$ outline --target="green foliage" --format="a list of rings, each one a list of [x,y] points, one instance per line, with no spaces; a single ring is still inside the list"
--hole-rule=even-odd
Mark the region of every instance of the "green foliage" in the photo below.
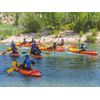
[[[96,41],[96,36],[88,35],[86,37],[86,41],[91,43],[95,43]]]
[[[41,35],[38,31],[35,36],[35,38],[37,38],[41,37]]]
[[[7,38],[12,35],[17,34],[21,32],[17,27],[10,25],[0,25],[0,34],[2,38]]]
[[[90,29],[92,33],[92,35],[93,37],[97,35],[97,30],[100,30],[100,13],[98,12],[38,12],[20,13],[21,12],[12,13],[8,12],[10,13],[0,13],[1,15],[8,16],[12,16],[14,21],[14,24],[12,25],[6,25],[2,23],[2,17],[0,20],[0,34],[4,35],[4,37],[7,37],[17,33],[22,32],[26,33],[35,32],[35,33],[40,32],[44,29],[48,29],[52,31],[48,33],[50,34],[54,34],[58,35],[60,31],[73,30],[78,33],[79,33],[80,37],[85,33],[89,31]],[[41,35],[37,34],[36,33],[36,37],[38,37]],[[93,41],[95,40],[94,38]]]
[[[80,31],[79,36],[82,37],[83,33],[83,31]]]
[[[94,28],[90,31],[92,32],[92,36],[97,36],[97,30],[98,29]]]
[[[41,30],[41,24],[42,26],[41,21],[41,19],[39,15],[40,14],[30,13],[26,13],[22,21],[22,25],[23,25],[25,30],[28,32],[37,32]]]
[[[58,35],[59,33],[59,31],[57,30],[53,30],[48,33],[51,35],[55,35],[53,34]]]

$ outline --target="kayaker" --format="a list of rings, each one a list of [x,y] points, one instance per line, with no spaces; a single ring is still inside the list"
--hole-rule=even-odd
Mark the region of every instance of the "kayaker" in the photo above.
[[[48,46],[47,44],[47,49],[52,50],[53,48],[53,46],[50,42]]]
[[[62,39],[61,42],[61,46],[65,45],[64,44],[64,39]]]
[[[36,63],[35,62],[29,58],[29,55],[25,55],[25,59],[22,65],[21,66],[22,69],[27,70],[32,70],[32,65]]]
[[[35,55],[41,55],[41,51],[36,43],[36,41],[34,41],[31,48],[30,52]]]
[[[54,52],[55,51],[57,47],[57,45],[54,41],[52,48],[53,47]]]
[[[25,38],[24,37],[23,41],[22,45],[23,44],[27,43]]]
[[[16,53],[17,51],[16,45],[15,45],[14,41],[12,41],[11,46],[12,53]]]
[[[86,42],[82,43],[80,47],[80,51],[86,51],[87,47],[86,43],[84,43]]]

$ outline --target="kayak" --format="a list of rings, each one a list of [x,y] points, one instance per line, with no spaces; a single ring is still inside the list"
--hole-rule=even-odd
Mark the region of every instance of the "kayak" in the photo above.
[[[21,44],[22,43],[18,42],[17,41],[16,46],[21,46]]]
[[[40,55],[36,55],[30,54],[33,58],[38,59],[42,58],[42,56]]]
[[[32,45],[32,43],[22,43],[18,42],[20,43],[16,43],[16,46],[20,46],[27,47],[31,47]]]
[[[48,51],[53,52],[51,51],[58,52],[64,52],[65,51],[64,47],[62,47],[58,46],[55,51],[47,48],[45,47],[40,47],[39,49],[44,51]]]
[[[10,53],[10,57],[19,57],[20,55],[18,52],[16,53]]]
[[[99,54],[95,51],[88,51],[90,50],[85,51],[81,51],[78,49],[74,47],[69,47],[69,51],[75,53],[84,54],[95,55]]]
[[[29,71],[21,69],[22,68],[14,67],[14,70],[24,75],[29,76],[37,77],[41,77],[41,75],[40,71],[35,69],[33,70],[29,70]]]
[[[39,47],[40,50],[46,51],[47,49],[47,47]]]
[[[27,43],[25,44],[21,44],[21,46],[26,47],[31,47],[32,45],[32,43]]]
[[[65,51],[64,47],[56,47],[58,48],[54,51],[57,52],[64,52]]]

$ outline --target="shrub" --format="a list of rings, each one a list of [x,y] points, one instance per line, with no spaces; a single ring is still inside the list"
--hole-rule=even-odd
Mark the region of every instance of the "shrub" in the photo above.
[[[92,32],[92,36],[97,36],[97,30],[98,29],[94,28],[90,31]]]
[[[86,37],[86,41],[88,42],[95,43],[96,41],[96,36],[88,35]]]
[[[3,38],[4,39],[9,37],[9,36],[17,34],[21,32],[21,30],[19,30],[16,26],[8,25],[7,25],[3,24],[5,25],[0,25],[0,34]]]
[[[80,31],[79,36],[82,37],[83,33],[83,31]]]

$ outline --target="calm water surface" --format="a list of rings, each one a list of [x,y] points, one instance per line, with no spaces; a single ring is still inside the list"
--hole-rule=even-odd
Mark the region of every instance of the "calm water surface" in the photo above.
[[[3,87],[33,87],[37,86],[39,87],[50,86],[48,87],[55,86],[91,86],[100,86],[100,45],[92,45],[89,49],[98,51],[99,55],[97,56],[82,55],[70,53],[71,52],[59,53],[51,53],[51,54],[47,56],[48,55],[43,54],[44,57],[43,58],[39,60],[32,58],[36,63],[37,64],[33,67],[40,70],[42,74],[42,76],[41,78],[37,78],[25,76],[17,72],[14,72],[10,75],[9,76],[6,72],[6,69],[10,67],[13,59],[9,57],[9,54],[7,54],[4,56],[0,56],[0,86]],[[0,51],[3,51],[8,47],[0,43]],[[20,62],[21,63],[22,63],[24,59],[24,55],[20,55],[22,56],[16,60]],[[19,48],[20,52],[23,49]]]

